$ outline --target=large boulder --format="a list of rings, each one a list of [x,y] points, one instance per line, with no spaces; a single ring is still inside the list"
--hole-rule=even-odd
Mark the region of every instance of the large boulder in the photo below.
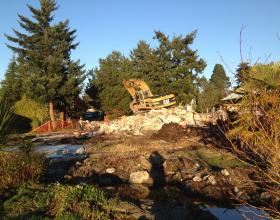
[[[150,177],[148,172],[146,171],[136,171],[138,172],[133,172],[131,173],[129,178],[129,182],[135,184],[140,184],[147,183],[149,179],[149,177]]]

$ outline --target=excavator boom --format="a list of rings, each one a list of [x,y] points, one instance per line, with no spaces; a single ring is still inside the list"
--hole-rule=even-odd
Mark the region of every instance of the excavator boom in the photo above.
[[[153,96],[153,95],[150,89],[146,83],[144,81],[136,79],[131,79],[127,80],[123,80],[123,83],[125,87],[133,98],[137,96],[136,95],[137,91],[142,91],[145,96],[145,97],[149,97]]]

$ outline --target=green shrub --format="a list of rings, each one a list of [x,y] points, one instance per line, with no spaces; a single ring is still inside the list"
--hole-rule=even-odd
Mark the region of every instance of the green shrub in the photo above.
[[[34,100],[29,99],[25,96],[23,96],[21,100],[15,103],[15,113],[23,117],[27,118],[31,120],[31,122],[30,126],[33,128],[37,127],[41,124],[48,120],[48,108],[44,105],[34,101]]]
[[[28,219],[49,219],[47,218],[61,220],[67,219],[71,220],[78,219],[92,219],[96,220],[100,219],[125,219],[124,216],[115,214],[116,205],[115,200],[108,198],[104,192],[92,186],[83,186],[79,185],[75,186],[66,186],[58,184],[56,184],[45,187],[39,185],[27,186],[23,186],[18,189],[15,195],[4,202],[3,209],[4,209],[3,214],[6,219],[14,218],[19,219],[28,216]]]
[[[51,210],[50,208],[50,213],[55,216],[62,216],[65,212],[72,211],[81,216],[85,219],[109,219],[105,216],[107,216],[105,207],[107,207],[108,199],[104,192],[95,188],[91,186],[81,186],[79,185],[74,187],[72,186],[62,186],[57,184],[52,188],[54,195],[50,204]]]

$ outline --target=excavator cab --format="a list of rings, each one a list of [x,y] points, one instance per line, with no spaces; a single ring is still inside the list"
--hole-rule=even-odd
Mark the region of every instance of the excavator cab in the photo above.
[[[154,109],[158,109],[166,107],[170,107],[176,105],[176,102],[174,94],[162,95],[154,96],[147,84],[143,81],[138,79],[130,79],[128,80],[124,80],[123,83],[125,87],[128,91],[133,99],[130,105],[131,110],[135,113],[142,111]]]

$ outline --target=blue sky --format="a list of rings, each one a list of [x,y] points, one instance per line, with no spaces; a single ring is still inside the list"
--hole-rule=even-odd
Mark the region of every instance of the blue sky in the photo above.
[[[243,35],[243,56],[245,60],[249,58],[250,49],[252,64],[258,60],[263,62],[271,54],[269,61],[278,61],[280,57],[280,42],[277,38],[277,34],[280,34],[280,0],[274,0],[181,0],[85,0],[57,0],[59,7],[55,14],[55,21],[69,19],[71,28],[77,29],[77,40],[81,44],[72,54],[73,59],[79,59],[85,64],[87,69],[98,66],[98,60],[105,57],[113,50],[118,50],[125,55],[129,54],[130,50],[136,46],[139,40],[145,40],[153,46],[157,44],[152,38],[155,30],[160,30],[170,36],[177,35],[184,35],[196,29],[198,33],[192,48],[198,50],[200,57],[204,58],[208,64],[203,74],[209,78],[215,64],[222,62],[217,52],[221,54],[225,63],[234,71],[240,61],[239,44],[239,34],[241,27],[246,26]],[[26,6],[27,3],[35,6],[39,5],[37,0],[1,0],[0,15],[0,80],[5,72],[12,53],[5,45],[6,41],[3,33],[12,34],[12,28],[21,30],[17,22],[17,13],[29,16],[30,14]],[[226,71],[231,78],[234,77],[225,66]]]

